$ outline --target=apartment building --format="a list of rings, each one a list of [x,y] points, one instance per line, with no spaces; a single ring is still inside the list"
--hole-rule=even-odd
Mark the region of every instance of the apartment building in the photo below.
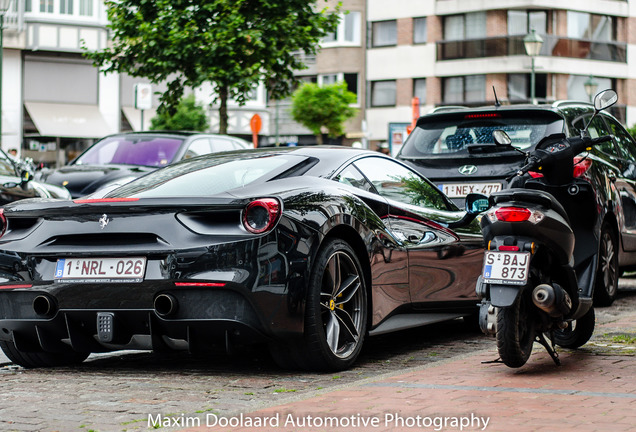
[[[599,89],[612,87],[619,93],[619,104],[614,113],[629,126],[636,122],[636,63],[634,53],[636,33],[628,31],[636,25],[636,0],[581,0],[575,5],[563,0],[344,0],[339,28],[325,40],[317,56],[302,56],[308,68],[296,73],[303,80],[323,84],[344,81],[357,96],[358,115],[347,123],[345,137],[334,142],[350,145],[357,141],[372,149],[387,141],[396,153],[414,116],[441,105],[478,105],[495,103],[495,92],[502,103],[519,103],[530,101],[531,59],[526,53],[522,39],[533,29],[544,40],[540,53],[535,58],[535,98],[540,102],[567,99],[587,100],[584,84],[591,76]],[[47,163],[62,163],[102,135],[118,131],[147,129],[153,110],[144,113],[142,126],[141,112],[133,107],[134,86],[146,80],[115,74],[103,75],[82,56],[82,43],[89,49],[101,49],[108,43],[107,18],[102,0],[15,0],[5,18],[3,60],[2,107],[2,148],[19,148],[22,154]],[[263,118],[260,145],[314,144],[315,136],[290,118],[290,101],[267,100],[265,87],[260,85],[245,106],[230,105],[229,133],[250,138],[250,119],[256,112]],[[218,108],[208,85],[194,90],[199,101],[210,106],[210,131],[218,130]],[[320,5],[334,8],[339,1],[328,0]]]
[[[413,115],[412,98],[419,97],[421,114],[436,106],[445,105],[479,105],[495,103],[495,94],[504,103],[530,102],[531,59],[525,52],[523,38],[533,29],[544,40],[540,53],[535,58],[535,96],[540,103],[562,99],[589,100],[584,84],[591,76],[599,89],[614,88],[619,94],[619,105],[614,112],[629,126],[636,121],[636,62],[629,63],[636,39],[628,30],[634,26],[636,14],[633,1],[619,0],[579,0],[575,5],[565,0],[501,0],[496,2],[481,0],[392,0],[390,8],[385,0],[367,0],[369,42],[366,65],[368,101],[366,113],[368,136],[372,146],[386,140],[396,152],[404,138],[406,129]]]

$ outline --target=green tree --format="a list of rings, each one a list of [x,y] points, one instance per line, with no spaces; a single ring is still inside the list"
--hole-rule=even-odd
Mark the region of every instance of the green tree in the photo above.
[[[150,130],[177,130],[206,131],[209,126],[209,122],[204,107],[197,105],[194,93],[182,98],[177,107],[176,112],[172,115],[166,110],[159,112],[156,116],[152,118]]]
[[[340,137],[344,132],[344,122],[357,114],[357,109],[350,106],[356,102],[356,95],[348,90],[345,82],[335,84],[322,86],[312,83],[305,83],[293,93],[291,112],[294,120],[311,130],[316,136],[318,144],[323,144],[322,137],[323,129],[327,131],[329,137]]]
[[[331,10],[319,9],[319,3],[327,4],[325,0],[106,0],[112,42],[111,47],[95,52],[86,52],[87,57],[105,72],[126,73],[134,77],[147,77],[153,84],[167,83],[167,91],[162,95],[159,110],[174,111],[186,87],[195,88],[206,82],[211,82],[219,106],[220,133],[227,133],[227,102],[230,97],[243,105],[249,93],[260,82],[265,82],[271,98],[278,99],[288,96],[297,80],[293,72],[306,67],[293,53],[303,51],[308,54],[315,54],[321,40],[326,34],[335,30],[338,20],[337,12],[341,9],[339,5]]]
[[[635,124],[630,127],[626,127],[627,132],[631,134],[630,135],[636,139],[636,124]]]

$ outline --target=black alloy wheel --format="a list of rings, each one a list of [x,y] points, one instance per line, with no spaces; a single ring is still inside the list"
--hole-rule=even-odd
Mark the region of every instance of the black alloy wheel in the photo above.
[[[518,294],[517,298],[511,306],[503,308],[498,308],[497,315],[497,326],[496,337],[498,353],[503,363],[507,366],[513,368],[517,368],[523,366],[527,361],[531,354],[536,335],[535,326],[535,318],[532,312],[532,302],[529,296],[529,289]]]
[[[275,345],[270,347],[273,358],[281,367],[325,371],[333,371],[344,370],[351,366],[360,353],[366,333],[368,316],[367,303],[367,289],[361,265],[355,253],[345,241],[338,239],[329,239],[319,252],[313,268],[308,289],[305,319],[305,333],[303,342],[298,344]]]
[[[616,236],[611,226],[606,221],[602,227],[600,238],[599,253],[597,271],[594,292],[594,306],[610,306],[614,301],[616,297],[618,289],[619,268],[618,265],[618,252]]]

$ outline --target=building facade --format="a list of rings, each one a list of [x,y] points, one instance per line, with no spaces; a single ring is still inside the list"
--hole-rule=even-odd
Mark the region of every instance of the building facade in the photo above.
[[[441,105],[479,105],[495,103],[495,96],[505,104],[531,101],[531,59],[527,54],[522,40],[532,29],[544,40],[539,55],[534,58],[535,97],[540,103],[563,99],[588,100],[584,84],[592,77],[598,89],[613,88],[619,93],[619,105],[614,112],[628,127],[636,122],[636,60],[634,55],[636,19],[636,0],[580,0],[575,7],[567,0],[397,0],[344,0],[339,29],[325,39],[317,56],[301,55],[308,67],[296,73],[301,80],[325,84],[343,81],[357,96],[358,115],[346,124],[346,135],[336,142],[349,146],[357,141],[367,148],[376,148],[386,141],[396,153],[414,116]],[[104,48],[108,42],[107,17],[102,0],[15,0],[5,17],[2,75],[2,149],[16,148],[37,162],[62,164],[96,139],[112,132],[147,129],[153,110],[142,113],[134,107],[134,86],[144,80],[116,74],[103,75],[82,56],[83,46],[91,50]],[[259,145],[315,144],[313,133],[291,120],[290,100],[268,100],[264,86],[259,86],[245,106],[230,105],[229,134],[251,138],[250,120],[255,113],[262,117]],[[210,106],[210,131],[218,130],[218,110],[209,86],[194,89],[198,101]],[[334,8],[338,0],[327,0],[319,5]]]
[[[584,84],[592,77],[598,89],[613,88],[619,93],[619,105],[614,112],[627,126],[636,122],[636,63],[629,54],[635,47],[636,37],[628,31],[635,26],[636,2],[623,0],[580,0],[575,5],[565,0],[503,0],[495,2],[475,0],[394,0],[388,8],[386,0],[367,0],[369,43],[367,51],[367,109],[368,137],[372,144],[388,140],[395,154],[403,138],[402,132],[411,120],[413,97],[419,97],[421,114],[436,106],[445,105],[481,105],[494,103],[495,96],[504,103],[518,103],[531,101],[531,59],[526,52],[523,40],[533,29],[543,40],[541,50],[535,58],[535,97],[538,102],[548,102],[562,99],[589,100]]]

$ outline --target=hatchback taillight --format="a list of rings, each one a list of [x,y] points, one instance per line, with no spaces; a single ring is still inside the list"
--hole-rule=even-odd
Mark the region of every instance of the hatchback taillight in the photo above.
[[[578,178],[582,176],[592,165],[592,160],[584,157],[574,157],[574,164],[573,177]]]
[[[270,230],[274,227],[280,216],[281,212],[281,206],[279,200],[272,198],[263,198],[252,201],[248,204],[243,213],[243,224],[246,230],[255,234],[261,234]]]
[[[487,215],[491,222],[501,221],[502,222],[522,222],[527,221],[535,224],[542,220],[544,216],[544,213],[538,211],[520,207],[501,207],[499,208],[491,209],[487,214]]]
[[[1,237],[5,234],[7,226],[7,220],[4,214],[4,209],[2,208],[0,208],[0,237]]]

